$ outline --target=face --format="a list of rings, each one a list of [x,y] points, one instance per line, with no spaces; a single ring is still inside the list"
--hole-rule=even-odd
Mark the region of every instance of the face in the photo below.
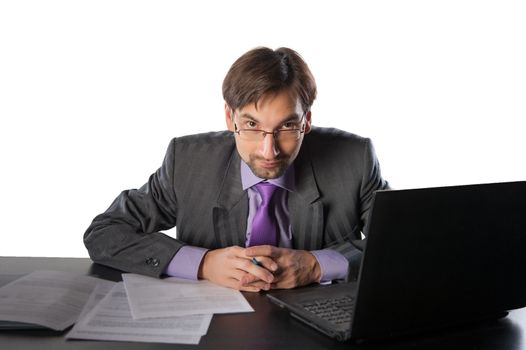
[[[286,91],[275,94],[266,94],[258,101],[257,106],[250,104],[233,112],[225,103],[225,111],[227,126],[230,131],[242,129],[258,129],[270,132],[280,129],[290,128],[290,125],[299,125],[307,134],[311,129],[311,112],[306,112],[303,121],[302,118],[304,113],[298,98],[293,97]],[[247,164],[255,175],[261,178],[268,179],[276,178],[282,175],[290,164],[295,160],[299,151],[304,137],[303,132],[298,140],[276,141],[273,135],[269,134],[257,141],[241,139],[236,132],[235,139],[237,149],[241,157]]]

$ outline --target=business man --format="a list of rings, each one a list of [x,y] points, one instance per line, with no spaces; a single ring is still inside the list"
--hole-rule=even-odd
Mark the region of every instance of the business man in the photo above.
[[[105,213],[96,217],[84,235],[84,241],[91,257],[95,262],[123,270],[153,276],[167,275],[195,279],[206,279],[221,285],[246,291],[256,291],[274,288],[292,288],[312,283],[356,278],[361,256],[361,233],[366,225],[373,192],[388,186],[381,176],[379,166],[370,140],[340,130],[313,127],[311,108],[316,96],[316,84],[308,66],[296,52],[287,48],[276,49],[258,48],[244,54],[232,65],[223,82],[227,131],[173,138],[162,165],[141,188],[122,192]],[[177,226],[177,240],[159,231]]]

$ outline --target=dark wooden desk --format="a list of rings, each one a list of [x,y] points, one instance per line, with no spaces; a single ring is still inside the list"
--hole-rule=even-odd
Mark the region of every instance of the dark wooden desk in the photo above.
[[[526,349],[526,309],[512,311],[507,318],[487,324],[440,332],[414,338],[371,344],[359,345],[334,341],[290,317],[288,313],[271,303],[264,294],[252,293],[243,293],[256,312],[245,314],[215,315],[206,336],[202,338],[199,346],[189,345],[67,340],[63,337],[66,332],[39,330],[0,331],[0,350],[47,349],[130,349],[245,349],[249,350],[268,349],[276,350],[281,349],[427,349],[475,349],[479,350],[490,349],[503,350]],[[83,273],[110,280],[119,281],[121,272],[92,263],[89,259],[57,258],[0,257],[0,274],[23,274],[39,269],[61,270]]]

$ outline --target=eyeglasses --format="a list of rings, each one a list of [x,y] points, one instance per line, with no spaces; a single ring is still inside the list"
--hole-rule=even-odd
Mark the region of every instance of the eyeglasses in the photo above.
[[[296,141],[300,139],[301,134],[305,132],[304,127],[299,125],[303,123],[304,116],[302,116],[301,121],[291,128],[283,128],[268,132],[264,130],[260,129],[238,129],[236,122],[234,125],[235,129],[234,133],[238,135],[240,139],[248,141],[257,141],[259,142],[264,140],[267,134],[271,134],[276,142],[287,142]]]

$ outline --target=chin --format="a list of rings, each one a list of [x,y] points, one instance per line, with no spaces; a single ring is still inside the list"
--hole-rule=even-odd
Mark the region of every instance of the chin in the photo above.
[[[255,168],[250,166],[251,169],[254,174],[255,175],[260,178],[267,179],[274,179],[279,177],[283,175],[286,169],[286,167],[279,167],[275,169]]]

